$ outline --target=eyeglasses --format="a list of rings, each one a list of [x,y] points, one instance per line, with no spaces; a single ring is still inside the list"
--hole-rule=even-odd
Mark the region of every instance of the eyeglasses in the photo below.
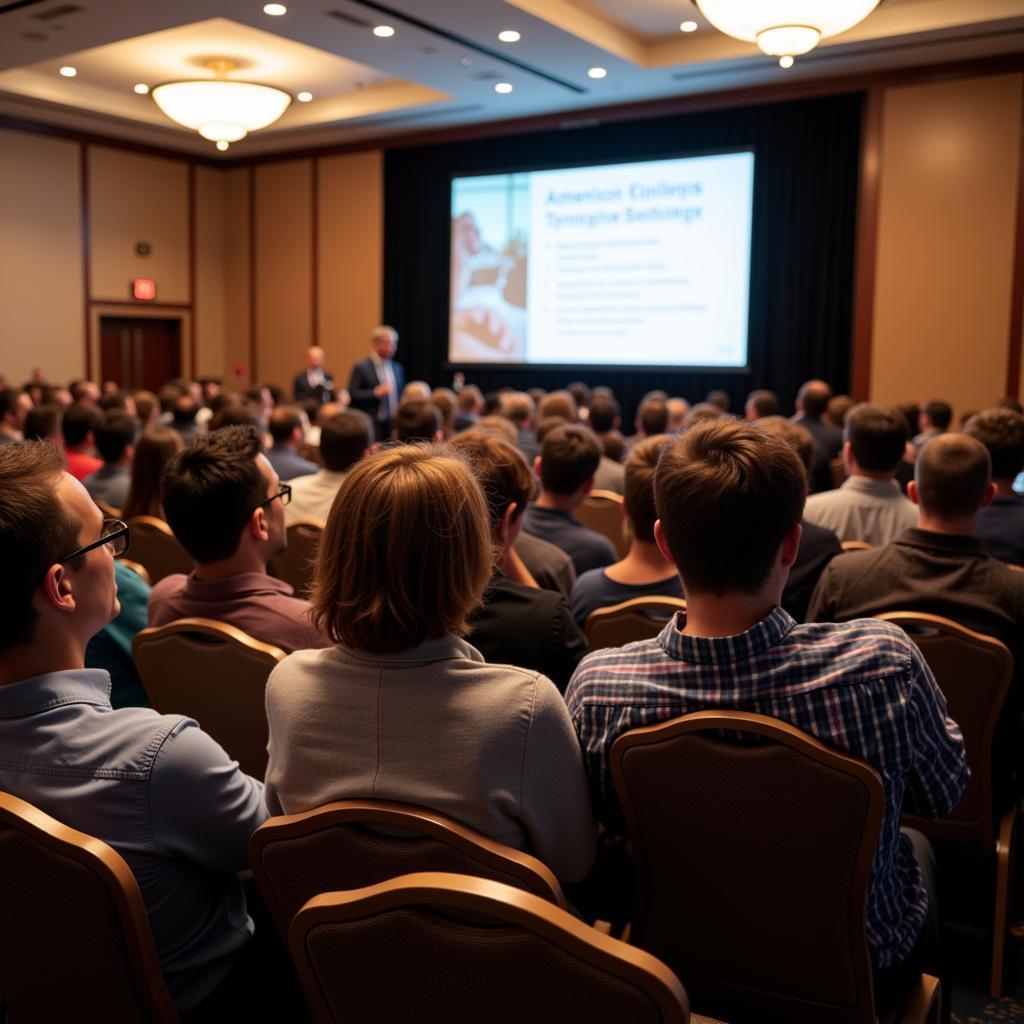
[[[114,519],[104,519],[100,539],[82,547],[56,560],[60,563],[64,563],[72,560],[104,545],[109,546],[114,557],[124,556],[129,547],[129,528],[124,522]]]
[[[280,491],[257,504],[256,508],[263,507],[280,498],[282,506],[286,506],[290,503],[292,494],[292,487],[288,484],[282,483]]]

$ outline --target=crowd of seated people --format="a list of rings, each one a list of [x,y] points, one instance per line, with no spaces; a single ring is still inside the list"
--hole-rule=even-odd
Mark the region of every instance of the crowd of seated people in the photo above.
[[[941,972],[933,854],[924,836],[899,829],[900,807],[937,819],[954,809],[967,783],[963,741],[925,660],[901,629],[871,617],[892,610],[932,611],[1006,643],[1018,668],[997,741],[998,790],[1019,798],[1024,595],[1024,501],[1012,487],[1024,468],[1024,412],[1011,398],[975,413],[954,433],[949,404],[928,400],[909,411],[835,396],[823,380],[803,384],[790,420],[774,393],[758,388],[735,416],[724,392],[693,402],[658,391],[640,401],[628,438],[615,394],[578,383],[551,393],[408,384],[394,410],[391,439],[376,440],[380,424],[341,401],[289,403],[271,386],[228,392],[216,382],[170,381],[155,394],[80,381],[0,389],[0,556],[8,569],[0,628],[0,788],[111,844],[129,863],[143,892],[165,981],[186,1020],[215,1020],[226,1006],[254,1006],[254,978],[280,970],[280,1011],[302,1017],[283,948],[274,942],[256,891],[239,883],[248,835],[266,818],[348,798],[396,800],[441,811],[501,843],[534,853],[566,883],[618,878],[603,860],[626,831],[607,767],[611,745],[625,731],[710,707],[753,710],[778,718],[875,766],[884,780],[886,808],[866,909],[878,1000],[901,999],[922,969]],[[265,780],[250,778],[188,715],[152,711],[130,655],[136,633],[188,617],[222,621],[288,654],[267,681],[269,759]],[[588,653],[583,628],[592,612],[638,596],[683,598],[687,605],[650,639]],[[129,566],[131,523],[142,515],[165,522],[195,567],[149,585]],[[295,522],[322,528],[309,601],[267,569]],[[621,494],[628,553],[578,518],[594,489]]]

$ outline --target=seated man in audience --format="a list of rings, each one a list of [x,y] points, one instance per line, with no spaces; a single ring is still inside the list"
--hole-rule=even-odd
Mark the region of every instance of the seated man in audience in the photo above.
[[[515,550],[534,579],[541,588],[557,592],[569,601],[576,578],[576,572],[572,559],[565,551],[553,544],[522,530],[514,542]]]
[[[689,403],[681,397],[674,396],[667,399],[668,418],[667,431],[671,434],[678,434],[682,429],[685,423],[686,417],[689,411]]]
[[[626,517],[632,528],[632,540],[626,557],[606,567],[592,569],[579,576],[573,589],[571,602],[573,617],[582,626],[592,611],[643,596],[658,596],[683,597],[682,587],[674,564],[661,553],[654,539],[653,528],[657,517],[654,504],[653,481],[659,455],[670,438],[668,434],[644,439],[634,447],[625,465],[625,487],[624,508]]]
[[[745,417],[747,421],[754,421],[769,417],[777,416],[779,412],[779,404],[778,399],[774,392],[764,389],[758,389],[750,392],[745,405]]]
[[[617,560],[617,552],[609,539],[586,528],[573,515],[593,488],[594,476],[600,460],[600,451],[594,438],[588,429],[578,425],[559,426],[544,437],[541,454],[535,461],[534,471],[541,479],[541,493],[535,504],[530,505],[525,514],[524,530],[559,547],[571,556],[577,576],[591,569],[608,565]]]
[[[627,440],[627,450],[631,450],[635,445],[644,439],[665,434],[668,428],[668,407],[665,399],[658,396],[648,396],[640,403],[635,423],[636,433]]]
[[[1024,469],[1024,416],[1008,408],[992,408],[976,415],[966,424],[966,433],[981,442],[988,450],[992,463],[992,481],[996,488],[996,494],[991,503],[981,510],[978,521],[978,536],[990,554],[1002,561],[1017,565],[1024,565],[1024,501],[1013,489],[1013,482]]]
[[[266,457],[281,480],[288,481],[300,476],[315,474],[319,468],[317,464],[302,457],[299,453],[304,442],[305,428],[304,417],[295,406],[277,406],[270,414],[268,427],[273,443],[266,453]]]
[[[125,506],[131,479],[130,467],[132,462],[137,423],[132,417],[122,412],[107,412],[94,433],[96,448],[103,460],[103,466],[82,480],[93,501],[102,501],[110,507],[121,511]]]
[[[60,405],[44,403],[33,407],[26,416],[24,434],[26,440],[41,440],[50,442],[59,448],[63,448],[63,440],[62,425],[63,409]]]
[[[500,411],[513,425],[517,432],[516,446],[530,464],[541,451],[534,431],[535,403],[528,393],[519,391],[502,394]]]
[[[124,857],[139,883],[165,981],[180,1012],[193,1010],[228,986],[245,1006],[245,988],[238,983],[252,949],[253,924],[237,872],[246,868],[248,838],[267,816],[262,783],[242,774],[227,753],[189,718],[138,708],[112,710],[109,700],[110,679],[106,671],[83,668],[87,643],[119,612],[113,557],[128,539],[115,533],[103,544],[111,528],[80,483],[64,471],[62,455],[51,445],[31,443],[0,446],[0,558],[4,567],[3,614],[0,618],[0,789],[20,797],[68,825],[107,842]],[[259,975],[245,979],[250,991],[265,996]],[[89,1016],[84,992],[83,1017]]]
[[[627,731],[705,709],[740,709],[774,716],[875,765],[886,788],[886,809],[868,895],[867,934],[875,970],[876,993],[887,1003],[916,983],[934,933],[926,922],[934,896],[921,881],[931,855],[926,838],[900,833],[901,806],[933,818],[945,815],[958,803],[968,778],[960,729],[947,717],[945,701],[919,651],[898,627],[870,620],[840,625],[797,625],[778,603],[798,549],[807,484],[805,470],[790,444],[748,425],[725,418],[696,426],[669,444],[655,473],[656,539],[663,554],[677,564],[689,607],[668,623],[657,638],[593,653],[583,660],[565,696],[584,751],[600,820],[620,835],[624,826],[609,771],[609,756],[614,740]]]
[[[600,445],[604,448],[603,439],[613,431],[618,431],[621,425],[619,405],[613,395],[602,392],[593,394],[589,410],[589,425],[597,437]],[[595,489],[612,491],[623,495],[625,485],[624,468],[621,463],[612,459],[603,450],[595,479]]]
[[[100,423],[100,415],[94,403],[75,402],[65,410],[62,422],[62,426],[67,463],[67,471],[79,481],[100,469],[103,462],[93,454],[95,449],[95,433]]]
[[[285,522],[286,528],[296,522],[325,522],[332,502],[348,470],[366,454],[373,443],[374,427],[368,415],[359,410],[346,410],[329,418],[320,429],[320,453],[323,466],[317,473],[296,478],[293,482],[291,500],[285,509]]]
[[[949,403],[941,400],[935,400],[924,403],[919,409],[918,422],[920,431],[913,439],[913,444],[919,449],[931,439],[940,435],[948,430],[952,419],[953,411]]]
[[[893,480],[893,474],[903,455],[907,440],[906,421],[898,409],[863,403],[852,409],[846,417],[842,452],[847,478],[839,488],[811,495],[805,508],[805,518],[834,532],[841,541],[860,541],[876,546],[887,544],[917,521],[916,509]]]
[[[254,427],[227,427],[198,438],[194,445],[173,455],[163,476],[161,492],[164,514],[177,539],[197,564],[192,575],[172,574],[155,584],[149,600],[149,625],[159,626],[184,617],[212,618],[237,627],[256,639],[288,651],[327,646],[327,640],[310,624],[308,602],[295,596],[292,586],[266,574],[267,559],[283,550],[286,542],[283,505],[289,499],[290,487],[283,485],[261,449],[260,437]]]
[[[33,402],[27,391],[5,388],[0,391],[0,444],[15,442],[23,440],[26,418],[33,407]]]
[[[522,526],[522,518],[533,489],[533,477],[521,452],[491,433],[468,431],[453,442],[453,447],[466,455],[487,499],[495,548],[501,555],[481,605],[468,619],[471,630],[465,640],[482,653],[487,663],[508,664],[543,672],[562,692],[587,649],[585,638],[573,620],[564,596],[539,587],[514,547]]]
[[[441,416],[439,410],[429,400],[412,398],[403,400],[399,405],[394,415],[394,440],[402,444],[442,443],[443,439]]]
[[[797,413],[790,420],[807,429],[814,439],[816,447],[816,456],[809,483],[810,491],[814,493],[832,489],[834,484],[829,463],[840,453],[843,442],[842,432],[824,420],[828,405],[833,395],[831,387],[823,380],[809,380],[799,388],[795,404]]]

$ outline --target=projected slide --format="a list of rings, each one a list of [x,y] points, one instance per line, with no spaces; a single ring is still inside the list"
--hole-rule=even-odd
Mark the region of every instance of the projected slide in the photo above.
[[[690,158],[460,178],[451,181],[452,234],[449,357],[451,362],[742,367],[747,363],[748,302],[754,156],[751,151]]]

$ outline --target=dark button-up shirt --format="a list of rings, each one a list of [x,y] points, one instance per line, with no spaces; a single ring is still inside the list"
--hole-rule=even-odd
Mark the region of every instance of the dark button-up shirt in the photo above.
[[[549,542],[565,551],[572,559],[577,576],[591,569],[604,567],[618,560],[618,555],[610,540],[586,527],[568,512],[561,509],[542,507],[531,503],[526,509],[523,519],[524,531]]]

